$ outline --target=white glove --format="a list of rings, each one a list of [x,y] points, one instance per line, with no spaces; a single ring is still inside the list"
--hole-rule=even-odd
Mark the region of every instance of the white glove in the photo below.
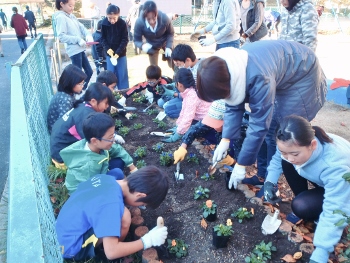
[[[125,141],[122,136],[121,136],[117,134],[115,134],[114,137],[115,142],[119,143],[120,144],[124,144],[125,142]]]
[[[145,95],[149,103],[152,103],[154,98],[154,97],[153,93],[150,92],[146,89]]]
[[[146,53],[152,48],[152,45],[148,43],[146,43],[142,45],[142,51]]]
[[[172,51],[170,48],[166,48],[165,51],[165,57],[171,57]]]
[[[216,42],[214,38],[212,37],[208,37],[204,39],[202,39],[198,42],[203,46],[209,46],[215,43]]]
[[[231,141],[222,139],[214,152],[213,157],[213,163],[218,162],[225,158],[227,154],[227,149],[228,151],[229,147],[230,142]]]
[[[116,107],[112,106],[111,105],[110,114],[114,114],[118,112],[118,109]]]
[[[118,62],[116,58],[112,57],[111,59],[110,57],[110,60],[113,66],[116,66]]]
[[[243,166],[236,164],[233,169],[228,186],[230,190],[231,189],[233,184],[235,190],[237,188],[237,184],[242,182],[241,181],[245,178],[246,171],[245,166]]]
[[[126,100],[126,98],[124,96],[118,100],[118,103],[123,106],[127,105],[125,104]]]
[[[144,249],[147,249],[153,246],[159,246],[165,243],[168,234],[167,229],[167,227],[165,226],[160,227],[156,226],[148,233],[144,235],[141,239],[144,245]]]
[[[86,46],[86,44],[85,40],[81,39],[78,43],[79,46],[84,47]]]
[[[86,37],[86,41],[89,42],[94,42],[92,35],[87,35]]]

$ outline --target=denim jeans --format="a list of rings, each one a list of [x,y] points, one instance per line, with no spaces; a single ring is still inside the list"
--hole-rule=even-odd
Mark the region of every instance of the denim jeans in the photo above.
[[[238,39],[230,42],[219,44],[216,45],[216,51],[221,48],[230,47],[238,48],[239,50],[240,46],[240,40]]]
[[[88,86],[88,84],[90,80],[93,73],[93,71],[91,67],[85,52],[80,52],[82,53],[79,53],[70,57],[71,60],[73,65],[77,66],[78,68],[83,69],[87,77],[85,80],[84,91]]]
[[[119,90],[126,89],[130,88],[129,87],[128,73],[127,64],[127,60],[126,56],[120,57],[117,60],[117,65],[115,66],[111,63],[110,56],[107,56],[106,58],[107,66],[107,70],[111,71],[116,75],[117,79],[117,86]]]
[[[164,111],[168,117],[173,118],[178,118],[182,108],[182,99],[181,99],[178,97],[177,97],[170,100],[163,105]]]
[[[17,36],[19,47],[20,45],[21,51],[22,49],[26,50],[27,49],[27,45],[26,41],[25,36]]]

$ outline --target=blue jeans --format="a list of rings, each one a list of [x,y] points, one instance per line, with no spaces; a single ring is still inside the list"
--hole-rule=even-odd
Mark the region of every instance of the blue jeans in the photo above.
[[[125,165],[124,161],[120,158],[118,158],[120,157],[109,160],[109,170],[107,173],[107,174],[112,176],[117,180],[122,180],[124,177],[123,168],[124,170]]]
[[[25,50],[27,49],[27,45],[26,41],[25,36],[17,36],[19,47],[20,45],[20,48]]]
[[[115,66],[111,63],[110,58],[111,60],[110,56],[107,56],[106,58],[107,66],[107,70],[111,71],[116,75],[117,79],[117,86],[119,90],[125,89],[129,88],[128,73],[127,64],[127,60],[126,56],[120,57],[117,60],[117,65]]]
[[[70,57],[71,60],[73,65],[74,65],[81,69],[84,69],[84,71],[87,76],[87,77],[85,80],[85,84],[83,89],[85,90],[87,87],[93,73],[93,71],[91,67],[85,52],[80,52],[82,53],[79,53]]]
[[[163,105],[164,111],[168,117],[173,118],[178,118],[182,108],[182,99],[181,99],[178,97],[177,97],[170,100]]]
[[[240,40],[238,39],[230,42],[219,44],[216,45],[216,50],[221,49],[219,48],[231,47],[238,48],[239,50],[240,46]]]

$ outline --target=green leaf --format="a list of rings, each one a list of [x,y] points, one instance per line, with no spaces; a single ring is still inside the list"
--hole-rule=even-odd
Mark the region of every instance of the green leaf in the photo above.
[[[336,223],[335,226],[339,227],[343,226],[343,225],[346,221],[346,219],[342,219]]]
[[[346,173],[341,177],[344,179],[348,182],[350,182],[350,173]]]

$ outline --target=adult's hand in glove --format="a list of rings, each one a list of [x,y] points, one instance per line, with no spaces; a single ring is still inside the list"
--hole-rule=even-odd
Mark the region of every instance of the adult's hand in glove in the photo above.
[[[272,183],[273,182],[266,181],[264,184],[264,194],[265,200],[273,205],[274,205],[277,203],[281,202],[281,200],[277,195],[278,188],[277,185]]]
[[[118,102],[121,106],[125,106],[126,99],[124,96],[118,100]]]
[[[107,54],[111,57],[115,56],[114,55],[114,51],[112,49],[108,49],[107,52]]]
[[[243,166],[236,164],[231,174],[230,180],[228,186],[229,189],[232,189],[232,185],[233,186],[235,190],[237,188],[237,184],[241,182],[245,177],[246,171],[245,166]]]
[[[86,37],[86,41],[89,42],[94,42],[94,40],[92,36],[93,35],[87,35]]]
[[[114,139],[117,143],[122,144],[126,143],[125,142],[125,141],[122,136],[121,136],[117,134],[114,135]]]
[[[142,45],[142,51],[146,53],[148,53],[148,52],[152,47],[152,45],[148,43],[146,43]]]
[[[86,46],[86,43],[84,39],[80,39],[80,41],[78,43],[79,46],[84,47]]]
[[[229,165],[230,166],[234,164],[236,162],[235,159],[234,159],[229,155],[227,155],[224,159],[219,162],[219,164],[225,165]]]
[[[199,42],[202,46],[209,46],[215,43],[216,42],[214,38],[212,37],[208,37],[204,39],[200,39]]]
[[[181,135],[176,132],[175,133],[166,139],[164,139],[161,141],[168,143],[172,143],[177,141],[181,139],[182,137],[182,135]]]
[[[180,146],[174,153],[174,164],[177,164],[180,160],[180,162],[183,161],[187,153],[187,150],[183,147]]]
[[[220,143],[219,144],[215,150],[213,155],[213,159],[212,161],[213,163],[218,162],[225,158],[227,154],[227,151],[229,148],[230,141],[227,139],[221,139]]]
[[[168,129],[166,131],[167,133],[171,133],[170,132],[174,134],[175,132],[176,134],[177,126],[172,127],[174,128]]]
[[[159,246],[163,244],[164,244],[168,234],[167,229],[167,227],[165,226],[160,227],[156,226],[149,232],[142,237],[141,238],[142,241],[144,245],[144,249],[147,249],[153,246]]]
[[[169,57],[170,58],[172,54],[172,50],[170,48],[166,48],[165,51],[165,57]]]

